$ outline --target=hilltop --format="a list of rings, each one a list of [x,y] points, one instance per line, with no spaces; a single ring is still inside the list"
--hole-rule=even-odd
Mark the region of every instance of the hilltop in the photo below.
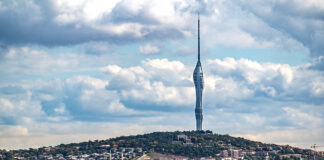
[[[235,158],[244,157],[249,159],[256,158],[276,158],[293,157],[297,158],[301,157],[306,158],[313,158],[314,152],[307,149],[302,149],[285,145],[267,144],[238,137],[234,137],[227,135],[216,134],[209,131],[176,131],[174,132],[155,132],[141,135],[125,136],[103,140],[98,140],[78,143],[64,144],[52,147],[42,147],[37,149],[21,150],[14,150],[8,151],[4,150],[0,150],[0,158],[7,159],[23,157],[26,158],[28,157],[36,159],[51,159],[51,157],[55,159],[63,158],[67,159],[82,158],[86,159],[91,157],[97,159],[123,159],[135,159],[147,153],[158,153],[162,155],[171,155],[191,158],[212,157],[216,158],[229,157]]]

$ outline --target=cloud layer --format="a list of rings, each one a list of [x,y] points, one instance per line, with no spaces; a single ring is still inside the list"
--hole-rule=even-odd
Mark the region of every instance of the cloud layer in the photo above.
[[[125,67],[117,65],[109,65],[102,67],[94,68],[95,72],[101,73],[103,77],[72,75],[66,78],[27,80],[5,84],[0,87],[0,105],[1,141],[4,147],[9,147],[7,137],[16,138],[18,144],[22,143],[22,139],[35,139],[35,135],[53,136],[73,134],[75,130],[67,130],[61,129],[78,123],[76,130],[82,130],[83,135],[79,140],[89,137],[105,137],[84,129],[89,122],[98,127],[118,123],[123,126],[128,126],[138,125],[132,134],[147,132],[159,128],[168,130],[179,129],[189,130],[194,129],[194,118],[193,114],[195,98],[192,76],[193,65],[186,65],[179,61],[173,61],[166,59],[147,59],[142,61],[140,65]],[[322,141],[321,136],[324,111],[322,107],[324,94],[324,79],[322,71],[309,69],[309,65],[291,66],[286,64],[264,63],[243,59],[226,58],[222,59],[209,59],[203,62],[205,77],[206,88],[204,92],[204,128],[213,130],[220,133],[228,133],[244,136],[258,140],[281,143],[280,138],[266,139],[256,135],[270,132],[274,134],[279,134],[284,130],[289,133],[286,138],[297,137],[294,131],[303,132],[310,130],[317,131],[313,139],[305,137],[305,142],[289,142],[299,146],[311,144],[313,140],[318,139]],[[18,63],[25,63],[36,53],[46,60],[52,55],[30,49],[14,49],[25,56],[21,59],[16,59]],[[8,66],[15,66],[9,60],[16,54],[10,49],[4,56]],[[41,61],[34,61],[33,65],[46,70],[49,64]],[[60,73],[66,71],[57,67],[64,63],[53,63]],[[35,75],[44,74],[42,70],[32,69]],[[66,65],[81,59],[68,59]],[[23,66],[16,66],[17,70],[29,69]],[[10,130],[16,130],[17,135],[8,134]],[[5,70],[1,70],[2,75],[11,75]],[[108,132],[99,128],[101,134]],[[83,66],[79,63],[75,63],[76,67]]]
[[[311,144],[323,142],[324,92],[323,60],[324,24],[324,3],[320,0],[246,1],[210,0],[212,1],[174,0],[163,1],[157,0],[112,0],[108,1],[90,0],[72,1],[2,0],[0,7],[0,148],[27,148],[32,146],[53,145],[59,142],[75,142],[98,138],[102,139],[114,136],[149,132],[160,130],[194,130],[194,107],[195,99],[192,75],[196,55],[197,10],[201,12],[201,47],[206,86],[203,99],[204,109],[204,128],[220,133],[227,133],[272,143],[291,144],[308,148]],[[285,64],[275,63],[276,56],[282,53],[289,53],[282,57]],[[247,52],[254,52],[252,58],[243,58]],[[297,63],[299,54],[305,55],[301,62]],[[253,57],[262,57],[260,61],[253,60]],[[235,58],[227,56],[232,52]]]
[[[161,1],[144,1],[140,2],[130,1],[117,1],[101,2],[96,0],[72,2],[68,1],[48,1],[44,2],[31,0],[23,2],[17,1],[1,1],[0,12],[0,19],[3,25],[0,31],[1,39],[4,43],[15,44],[33,43],[50,46],[75,44],[93,41],[108,41],[114,43],[128,43],[135,40],[164,39],[180,38],[184,36],[184,32],[186,32],[185,24],[174,24],[179,19],[170,19],[169,16],[176,14],[188,16],[188,13],[182,13],[179,9],[186,9],[189,4],[185,2],[179,1],[159,2]],[[172,8],[175,4],[179,8]]]
[[[117,0],[106,2],[94,0],[73,2],[67,1],[48,1],[44,2],[32,0],[22,2],[5,0],[0,3],[0,19],[3,25],[0,30],[1,43],[18,44],[38,44],[50,46],[80,44],[95,41],[107,41],[111,43],[131,43],[135,41],[157,41],[171,39],[185,39],[196,35],[195,16],[198,9],[202,12],[202,33],[209,45],[222,45],[237,48],[266,48],[270,47],[283,48],[287,50],[308,50],[313,57],[323,56],[322,48],[324,24],[323,20],[324,4],[319,0],[311,0],[306,2],[298,0],[290,1],[269,1],[265,2],[225,1],[221,0],[217,1],[200,2],[191,0],[148,1]]]

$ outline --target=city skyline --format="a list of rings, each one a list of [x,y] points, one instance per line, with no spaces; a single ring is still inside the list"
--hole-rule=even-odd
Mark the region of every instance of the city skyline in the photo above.
[[[320,145],[324,143],[324,98],[323,44],[324,40],[324,2],[320,0],[281,0],[251,1],[235,0],[210,0],[206,1],[184,0],[113,0],[109,1],[91,0],[72,1],[1,0],[0,8],[0,149],[14,149],[56,145],[62,143],[77,142],[158,131],[196,130],[195,117],[193,112],[196,101],[193,74],[194,66],[197,62],[197,11],[200,11],[201,60],[204,68],[203,129],[267,143],[286,144],[297,147],[308,148],[314,144]]]

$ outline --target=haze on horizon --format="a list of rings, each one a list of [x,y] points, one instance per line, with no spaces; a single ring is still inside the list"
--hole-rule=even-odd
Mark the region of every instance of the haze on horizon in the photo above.
[[[314,144],[324,144],[324,67],[324,0],[268,0],[264,1],[250,0],[206,0],[202,1],[188,0],[111,0],[107,1],[93,0],[70,1],[66,0],[24,0],[0,0],[0,149],[17,149],[109,138],[122,135],[139,134],[158,131],[195,130],[195,91],[192,79],[192,73],[196,63],[197,47],[197,10],[200,10],[201,56],[205,84],[203,98],[204,120],[202,128],[216,133],[233,135],[268,143],[287,144],[298,147],[307,148]]]

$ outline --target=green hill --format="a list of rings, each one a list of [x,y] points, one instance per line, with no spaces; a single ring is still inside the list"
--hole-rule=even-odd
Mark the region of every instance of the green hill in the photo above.
[[[207,157],[216,157],[225,156],[218,154],[222,151],[227,151],[237,150],[244,154],[245,158],[261,158],[267,156],[273,158],[286,157],[282,155],[297,156],[306,158],[314,156],[314,153],[310,150],[302,149],[285,145],[267,144],[259,142],[253,141],[238,137],[233,137],[228,135],[214,134],[210,131],[203,131],[199,132],[195,131],[177,131],[175,132],[155,132],[147,134],[131,136],[124,136],[103,140],[99,140],[77,143],[63,144],[53,147],[42,147],[37,149],[21,150],[14,150],[8,151],[4,150],[0,150],[0,154],[2,158],[25,157],[38,157],[42,155],[54,155],[61,154],[65,157],[69,155],[77,155],[109,152],[117,150],[121,148],[128,148],[141,149],[140,153],[137,154],[138,156],[144,153],[154,152],[163,154],[185,156],[190,158]]]

